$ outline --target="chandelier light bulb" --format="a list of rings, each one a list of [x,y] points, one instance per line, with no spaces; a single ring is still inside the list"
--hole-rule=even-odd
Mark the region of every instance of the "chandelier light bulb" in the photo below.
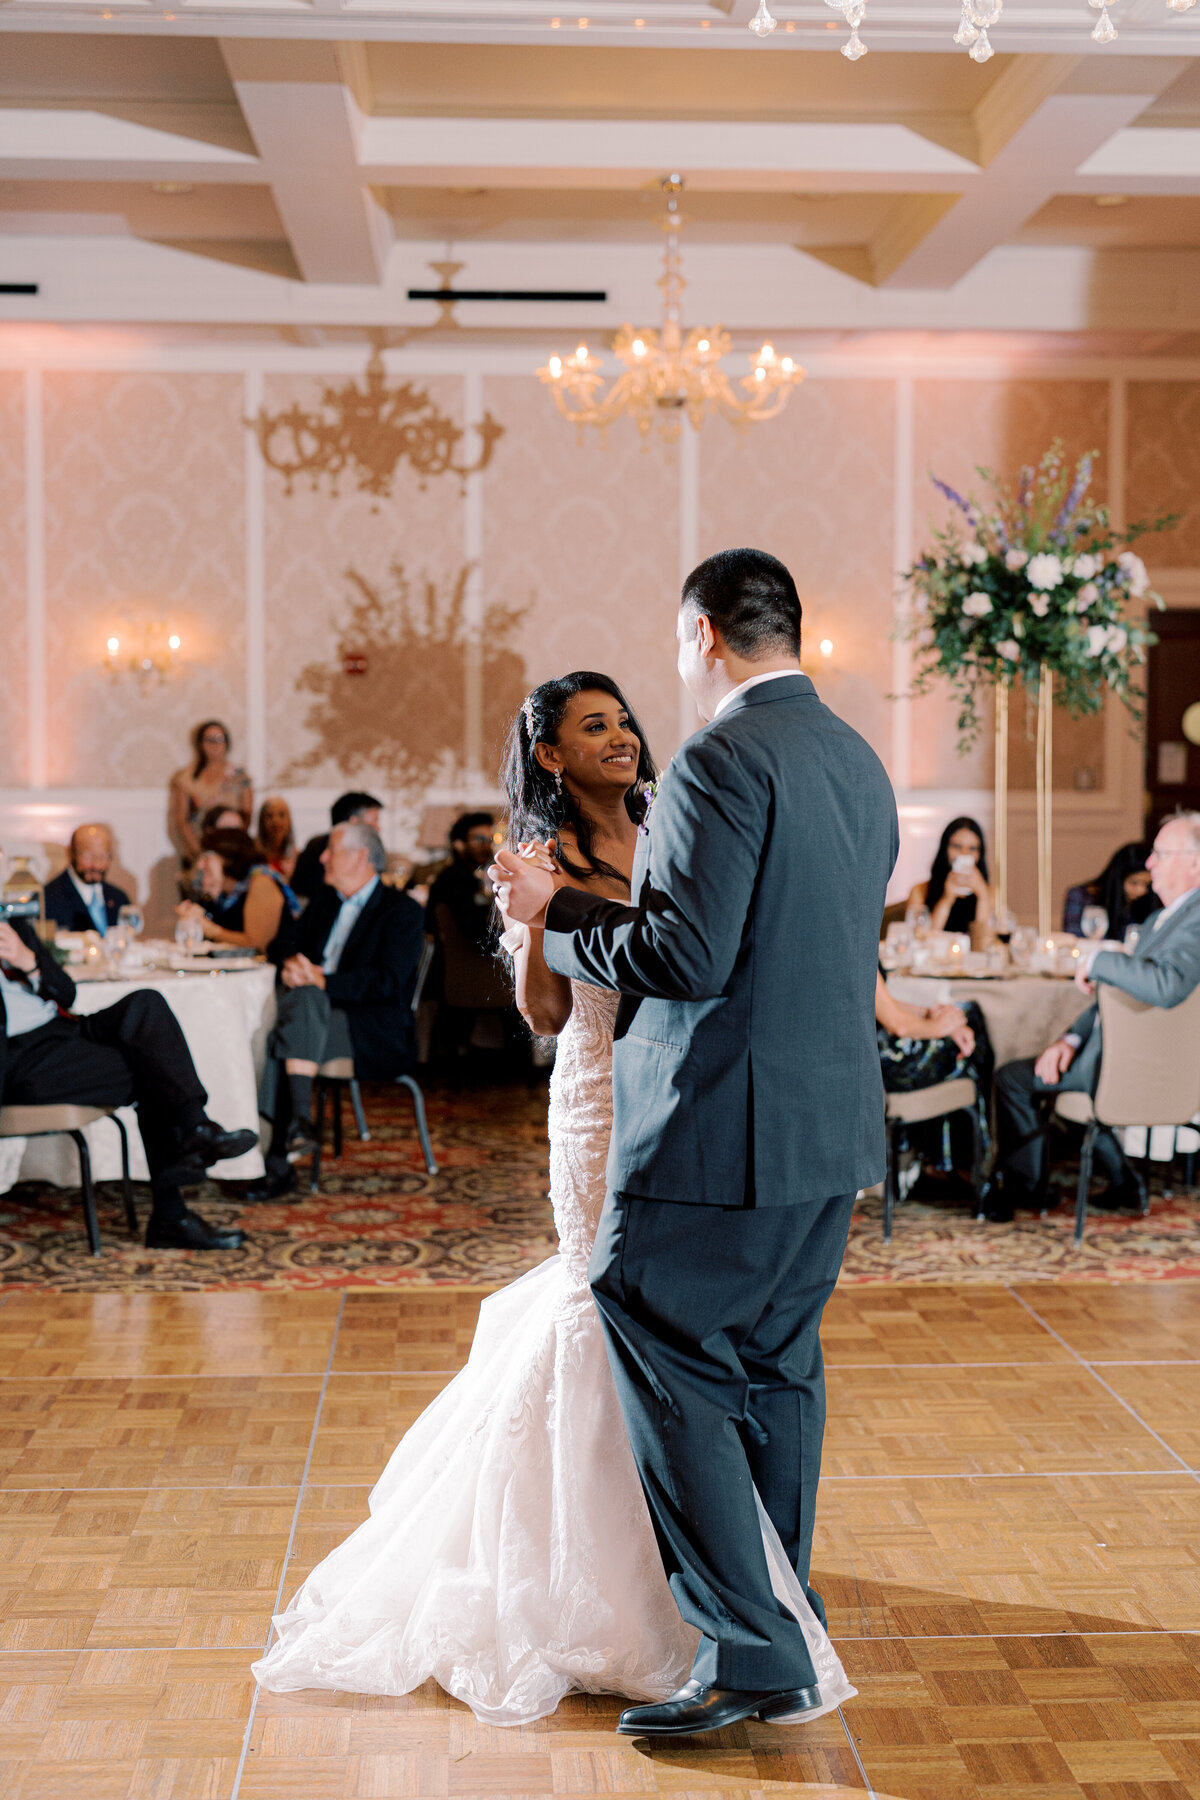
[[[703,355],[708,353],[710,349],[710,340],[706,338],[701,338],[697,344],[697,349],[699,353]]]
[[[981,29],[977,42],[970,48],[968,55],[978,64],[983,64],[990,60],[995,53],[989,41],[986,29]]]
[[[827,638],[820,641],[819,648],[822,655],[829,658],[832,655],[834,646],[832,640]]]
[[[767,5],[767,0],[758,0],[758,7],[756,13],[749,23],[749,29],[760,37],[765,37],[776,29],[777,21],[770,12]]]
[[[577,348],[575,355],[575,360],[579,363],[585,363],[588,358],[588,352],[586,344],[581,343]]]
[[[1094,41],[1103,44],[1112,43],[1119,35],[1111,19],[1106,6],[1101,9],[1101,16],[1091,34]]]
[[[643,340],[639,338],[634,340],[631,347],[634,355],[639,358],[644,357],[646,350],[646,346]]]
[[[841,54],[848,60],[855,62],[867,54],[869,48],[860,37],[858,31],[854,29],[848,42],[841,47]]]
[[[114,636],[107,639],[107,651],[110,656],[115,656],[119,653],[120,645],[119,638]]]
[[[549,358],[549,369],[552,376],[556,379],[561,378],[563,366],[561,358],[556,355]]]

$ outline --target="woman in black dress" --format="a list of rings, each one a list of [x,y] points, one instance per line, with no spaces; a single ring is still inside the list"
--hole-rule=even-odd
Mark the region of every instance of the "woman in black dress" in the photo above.
[[[994,894],[989,882],[985,842],[981,827],[975,819],[963,815],[949,822],[942,834],[928,880],[913,887],[906,903],[910,914],[923,909],[929,913],[931,931],[971,932],[974,940],[989,933],[994,909]]]

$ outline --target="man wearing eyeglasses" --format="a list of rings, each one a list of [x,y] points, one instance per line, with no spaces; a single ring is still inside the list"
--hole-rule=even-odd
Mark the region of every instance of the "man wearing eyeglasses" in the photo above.
[[[1200,983],[1200,812],[1181,812],[1163,822],[1146,863],[1163,909],[1143,925],[1132,953],[1096,945],[1082,960],[1075,981],[1087,995],[1094,994],[1097,984],[1109,983],[1149,1006],[1168,1008],[1180,1005]],[[1002,1195],[987,1215],[992,1220],[1010,1222],[1017,1207],[1035,1207],[1045,1148],[1036,1100],[1047,1093],[1069,1091],[1096,1092],[1102,1051],[1099,1009],[1094,1001],[1069,1029],[1036,1059],[1019,1059],[1000,1068],[995,1083],[999,1153],[997,1168],[1003,1184]],[[1096,1139],[1095,1162],[1108,1178],[1108,1187],[1088,1204],[1094,1209],[1140,1211],[1140,1189],[1113,1134],[1102,1130]]]

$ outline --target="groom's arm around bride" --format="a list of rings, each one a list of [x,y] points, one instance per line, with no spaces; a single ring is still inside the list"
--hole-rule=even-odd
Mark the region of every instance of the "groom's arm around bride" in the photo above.
[[[507,855],[498,871],[512,916],[545,922],[545,962],[562,975],[616,989],[622,996],[613,1055],[614,1119],[606,1206],[592,1262],[592,1286],[666,1570],[682,1614],[703,1633],[693,1674],[704,1693],[630,1714],[627,1730],[699,1730],[756,1712],[802,1710],[816,1679],[801,1630],[772,1592],[753,1496],[756,1490],[801,1581],[806,1583],[825,1408],[817,1326],[840,1263],[855,1193],[884,1174],[883,1102],[873,1012],[879,922],[898,843],[894,795],[871,747],[824,706],[799,666],[800,605],[788,570],[761,551],[729,551],[699,566],[685,585],[677,626],[680,673],[709,721],[675,756],[651,809],[627,907],[565,887],[546,897],[547,877]]]

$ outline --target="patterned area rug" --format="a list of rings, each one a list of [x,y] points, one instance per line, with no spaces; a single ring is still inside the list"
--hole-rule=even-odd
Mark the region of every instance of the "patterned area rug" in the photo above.
[[[210,1183],[192,1198],[213,1222],[241,1223],[250,1235],[242,1251],[208,1255],[150,1251],[131,1242],[124,1225],[118,1186],[104,1183],[99,1192],[103,1254],[94,1260],[87,1251],[77,1194],[49,1186],[23,1185],[0,1197],[0,1286],[81,1292],[336,1288],[504,1284],[555,1251],[548,1197],[544,1086],[429,1091],[428,1110],[440,1173],[426,1177],[413,1131],[411,1107],[399,1089],[367,1086],[364,1099],[372,1138],[360,1144],[349,1125],[342,1161],[326,1156],[320,1195],[301,1190],[281,1204],[242,1206],[233,1187]],[[844,1282],[984,1282],[1157,1280],[1200,1277],[1200,1195],[1165,1197],[1159,1170],[1149,1218],[1093,1216],[1082,1248],[1072,1246],[1072,1169],[1057,1171],[1059,1203],[1044,1219],[1023,1216],[1011,1226],[978,1225],[962,1209],[910,1202],[898,1209],[892,1245],[881,1242],[879,1199],[867,1195],[856,1215],[842,1277]],[[142,1187],[138,1206],[144,1220],[149,1193]]]

